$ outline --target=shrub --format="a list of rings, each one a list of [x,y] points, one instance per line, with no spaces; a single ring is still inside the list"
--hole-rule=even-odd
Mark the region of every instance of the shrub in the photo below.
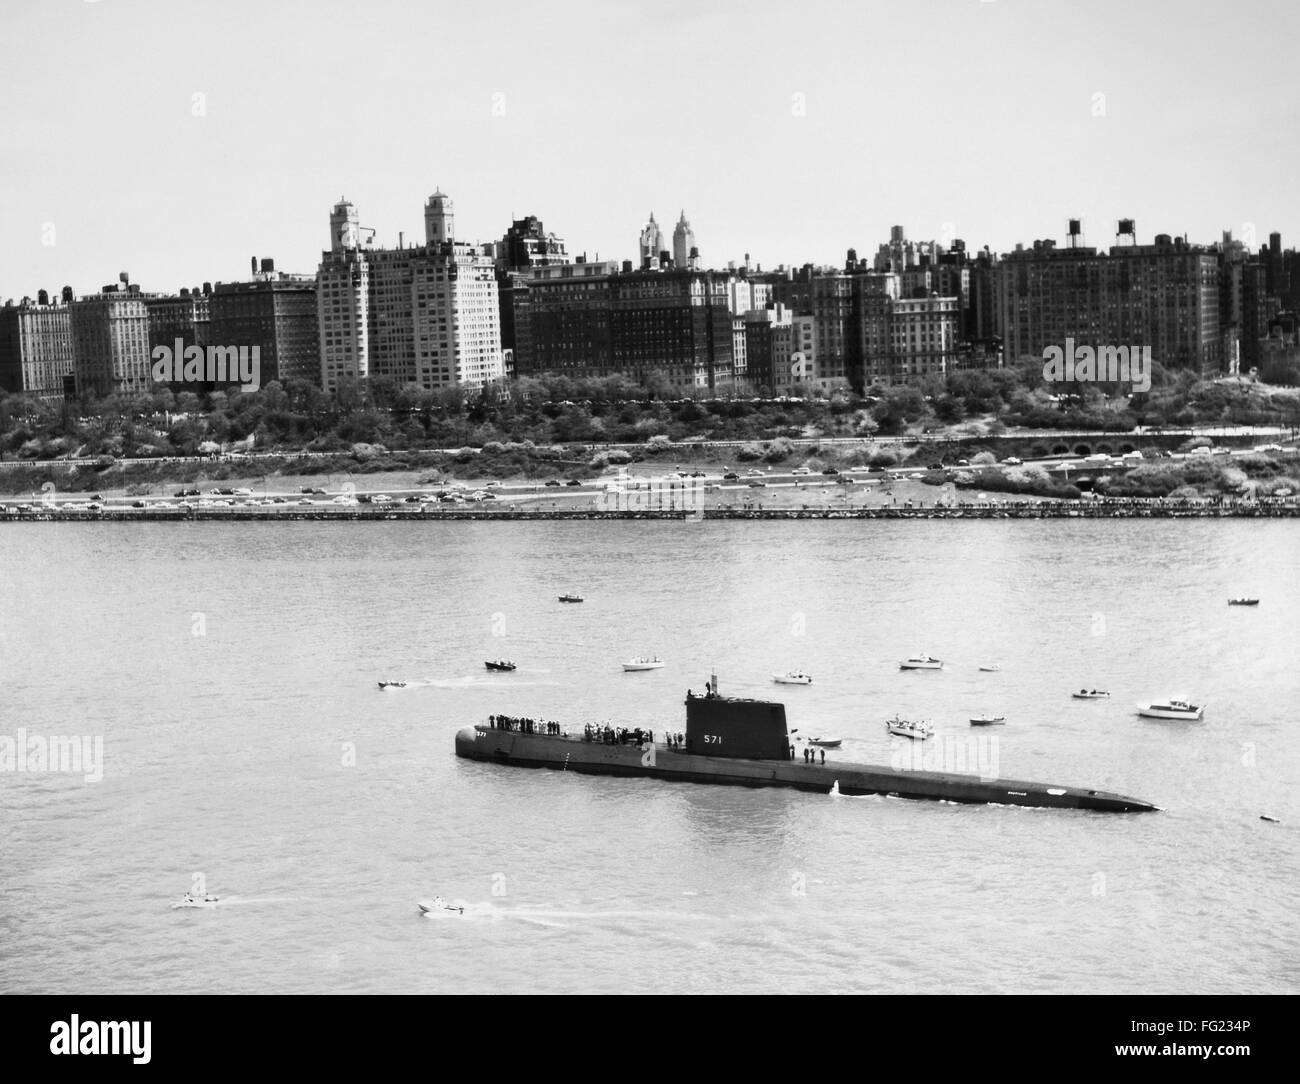
[[[762,458],[764,454],[764,450],[762,446],[756,443],[748,443],[741,446],[736,453],[736,458],[743,461],[753,461]]]

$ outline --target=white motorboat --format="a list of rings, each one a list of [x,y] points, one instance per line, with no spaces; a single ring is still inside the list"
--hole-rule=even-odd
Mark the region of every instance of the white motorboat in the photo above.
[[[916,740],[924,740],[933,735],[933,729],[931,725],[925,722],[905,720],[897,715],[886,721],[886,729],[892,735],[904,737]]]
[[[900,663],[900,670],[929,669],[941,669],[943,665],[942,661],[925,654],[918,654]]]
[[[1143,717],[1163,719],[1188,720],[1199,720],[1203,715],[1205,709],[1204,705],[1196,705],[1185,699],[1177,698],[1171,698],[1163,702],[1155,702],[1144,705],[1139,705],[1138,714]]]
[[[970,718],[970,725],[975,726],[981,726],[1004,725],[1006,721],[1005,716],[994,716],[987,713]]]
[[[992,665],[982,665],[978,668],[980,672],[1000,672],[1001,668],[998,664],[994,664]]]
[[[1109,698],[1110,695],[1108,691],[1092,689],[1092,690],[1082,689],[1077,692],[1071,694],[1074,699],[1098,699]]]
[[[438,896],[430,900],[417,901],[417,905],[422,914],[438,916],[449,915],[463,915],[464,911],[463,906],[449,904],[444,898]]]
[[[813,737],[807,739],[807,745],[826,748],[836,748],[840,747],[842,743],[842,739],[838,738],[829,738]]]
[[[661,668],[665,665],[657,656],[650,658],[643,657],[627,661],[622,664],[624,671],[643,671]]]
[[[200,896],[187,892],[180,901],[172,904],[172,909],[185,908],[214,908],[219,902],[219,897],[208,894]]]
[[[801,671],[793,671],[782,674],[772,674],[773,681],[777,683],[787,684],[810,685],[813,677]]]

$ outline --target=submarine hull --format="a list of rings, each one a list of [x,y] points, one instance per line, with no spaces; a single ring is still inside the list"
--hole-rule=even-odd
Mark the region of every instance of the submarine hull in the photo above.
[[[884,766],[847,763],[810,764],[789,760],[719,758],[671,749],[660,743],[610,745],[576,738],[505,731],[480,725],[462,728],[455,737],[456,755],[469,759],[523,767],[546,768],[592,774],[647,777],[672,781],[760,787],[781,787],[826,794],[838,787],[839,794],[851,796],[876,794],[920,800],[1083,809],[1105,812],[1150,812],[1159,808],[1141,800],[1104,791],[1006,779],[985,780],[973,775],[922,771],[903,771]]]

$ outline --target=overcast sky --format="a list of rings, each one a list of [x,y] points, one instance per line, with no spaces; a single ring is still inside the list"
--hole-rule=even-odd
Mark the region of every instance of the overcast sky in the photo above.
[[[1277,229],[1291,248],[1300,240],[1300,67],[1295,60],[1300,4],[1191,0],[907,0],[852,2],[740,0],[401,2],[397,0],[6,0],[0,66],[0,299],[70,286],[93,293],[124,269],[147,291],[246,277],[249,256],[275,257],[278,269],[313,272],[327,243],[330,206],[345,194],[383,245],[423,238],[422,203],[437,186],[454,198],[459,239],[499,239],[513,218],[534,213],[576,253],[627,260],[650,210],[669,230],[684,207],[706,264],[840,263],[848,246],[869,255],[898,223],[915,239],[963,237],[970,247],[1008,251],[1018,241],[1064,236],[1067,217],[1082,216],[1088,244],[1110,245],[1117,217],[1134,217],[1142,243],[1161,231],[1213,243],[1225,228],[1260,245]]]

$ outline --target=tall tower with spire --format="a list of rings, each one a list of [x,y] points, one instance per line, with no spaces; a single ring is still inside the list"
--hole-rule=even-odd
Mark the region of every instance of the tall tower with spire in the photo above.
[[[664,236],[652,213],[640,236],[639,247],[642,267],[657,267],[660,253],[667,249]]]
[[[453,201],[438,189],[427,200],[424,213],[426,234],[426,243],[431,245],[454,241],[454,216]]]
[[[675,267],[685,268],[690,266],[692,251],[697,247],[694,233],[685,217],[683,208],[673,234],[673,255]]]

